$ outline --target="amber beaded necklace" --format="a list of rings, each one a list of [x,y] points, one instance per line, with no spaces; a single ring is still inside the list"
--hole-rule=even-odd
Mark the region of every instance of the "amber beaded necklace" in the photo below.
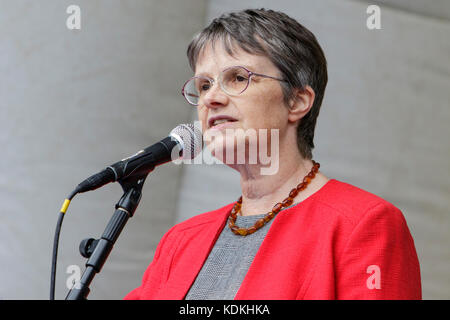
[[[240,228],[234,224],[236,223],[237,215],[240,212],[242,203],[242,195],[236,202],[231,211],[228,224],[232,232],[236,234],[236,235],[245,236],[253,233],[262,227],[273,218],[280,210],[289,206],[293,203],[293,199],[297,196],[300,191],[304,190],[311,181],[315,176],[319,169],[320,164],[312,160],[313,166],[310,172],[304,177],[303,181],[290,191],[289,196],[280,203],[275,204],[271,211],[262,218],[257,220],[253,226],[249,228]]]

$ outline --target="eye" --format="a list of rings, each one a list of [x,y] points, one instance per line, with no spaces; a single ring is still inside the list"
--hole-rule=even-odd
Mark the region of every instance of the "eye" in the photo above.
[[[208,83],[206,83],[201,86],[201,90],[199,91],[204,91],[209,89],[210,88],[210,84]]]
[[[241,75],[236,75],[236,78],[235,78],[237,82],[242,82],[247,81],[247,78]]]
[[[202,81],[197,85],[197,89],[199,93],[209,90],[209,89],[211,86],[211,84],[207,81]]]

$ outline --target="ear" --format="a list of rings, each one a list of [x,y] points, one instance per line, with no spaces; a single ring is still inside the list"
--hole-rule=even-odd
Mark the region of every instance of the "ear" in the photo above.
[[[289,102],[289,113],[288,118],[289,122],[296,122],[302,118],[308,113],[312,106],[315,99],[315,92],[310,86],[306,86],[303,90],[298,89],[294,89],[294,94],[293,98]]]

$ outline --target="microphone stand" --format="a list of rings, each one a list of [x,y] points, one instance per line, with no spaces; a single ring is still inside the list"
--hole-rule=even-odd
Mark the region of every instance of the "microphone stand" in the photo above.
[[[83,240],[80,244],[80,252],[83,257],[89,258],[86,264],[86,268],[79,282],[75,283],[67,295],[65,300],[86,300],[90,292],[89,286],[96,274],[100,272],[115,243],[126,223],[133,215],[140,201],[142,193],[142,188],[148,173],[138,176],[133,176],[124,180],[119,181],[123,189],[124,193],[118,202],[115,206],[115,212],[107,225],[101,238],[97,240],[91,238]]]

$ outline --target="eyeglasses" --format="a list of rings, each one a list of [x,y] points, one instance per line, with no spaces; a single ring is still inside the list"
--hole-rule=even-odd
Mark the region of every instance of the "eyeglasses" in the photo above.
[[[252,76],[258,76],[272,79],[280,81],[285,81],[285,80],[270,76],[253,72],[242,66],[234,66],[226,69],[221,72],[217,81],[224,92],[231,96],[236,96],[242,94],[247,89],[250,84]],[[184,85],[181,92],[189,104],[196,106],[198,106],[199,102],[213,85],[215,80],[205,76],[194,76],[187,81]]]

